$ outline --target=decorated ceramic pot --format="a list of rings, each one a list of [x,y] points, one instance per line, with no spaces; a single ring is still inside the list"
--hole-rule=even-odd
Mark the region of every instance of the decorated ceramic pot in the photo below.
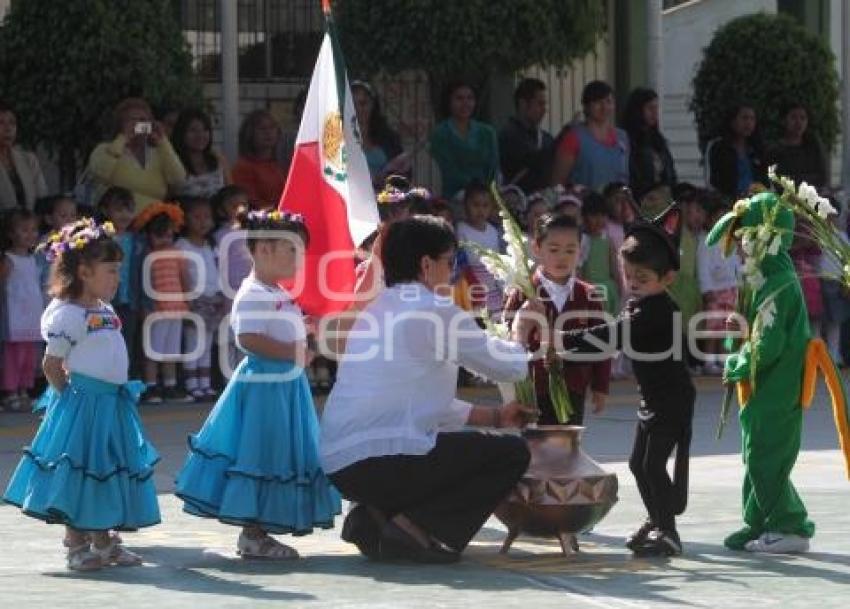
[[[501,549],[505,554],[518,535],[523,534],[539,537],[559,539],[564,556],[579,550],[576,534],[589,530],[605,516],[617,500],[618,482],[616,474],[606,472],[581,449],[581,437],[585,427],[553,425],[525,429],[523,433],[530,449],[531,459],[528,470],[508,497],[496,508],[495,515],[508,527],[508,535]]]

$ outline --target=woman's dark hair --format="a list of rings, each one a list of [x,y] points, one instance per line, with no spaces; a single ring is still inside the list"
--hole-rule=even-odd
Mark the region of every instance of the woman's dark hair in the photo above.
[[[548,212],[539,217],[535,224],[533,233],[535,242],[540,245],[551,232],[558,230],[573,230],[579,233],[579,225],[574,217],[567,215]]]
[[[440,110],[441,118],[448,119],[451,115],[451,99],[455,92],[462,88],[468,88],[471,90],[476,101],[476,107],[475,111],[477,111],[477,105],[478,95],[474,86],[467,81],[462,79],[451,80],[444,88],[441,97]]]
[[[126,188],[118,186],[112,186],[105,191],[98,201],[97,206],[98,210],[105,212],[112,204],[119,204],[125,207],[134,208],[134,200],[131,192]]]
[[[306,248],[309,243],[309,232],[303,219],[297,219],[289,215],[277,220],[269,218],[267,213],[252,211],[248,205],[241,205],[237,212],[237,220],[241,229],[247,232],[245,240],[247,248],[253,254],[259,241],[275,241],[285,237],[251,237],[251,231],[284,231],[297,234],[301,239]]]
[[[648,229],[641,230],[637,228],[624,241],[620,249],[620,254],[624,260],[634,265],[642,266],[651,270],[661,277],[677,267],[671,258],[670,247],[663,242],[663,237]]]
[[[257,124],[262,120],[267,118],[274,121],[277,126],[277,121],[271,113],[264,109],[257,109],[248,114],[243,121],[239,130],[239,156],[244,156],[251,157],[256,155],[256,148],[254,138],[254,134]]]
[[[248,193],[241,187],[235,184],[231,184],[223,187],[216,192],[210,199],[210,203],[217,220],[222,221],[226,219],[226,214],[225,207],[230,200],[240,196],[248,198]]]
[[[451,227],[444,219],[434,216],[415,216],[388,225],[381,253],[381,259],[384,269],[386,285],[390,287],[396,284],[417,281],[421,272],[421,259],[426,256],[435,260],[445,253],[457,249],[457,239]]]
[[[800,109],[804,111],[808,120],[808,124],[803,136],[803,143],[807,144],[818,140],[812,129],[812,115],[807,106],[803,103],[799,101],[793,101],[783,105],[781,109],[780,116],[784,121],[792,110]]]
[[[651,127],[645,123],[643,113],[646,104],[658,98],[658,94],[654,90],[638,86],[628,96],[623,114],[622,126],[628,135],[633,149],[648,145],[656,151],[660,151],[664,149],[666,141],[656,125]]]
[[[14,115],[15,113],[14,109],[9,103],[2,99],[0,99],[0,113],[10,113]]]
[[[583,217],[598,215],[608,216],[608,206],[604,197],[600,194],[596,192],[590,192],[585,195],[582,205],[581,212]]]
[[[583,90],[581,100],[582,105],[586,109],[589,104],[606,98],[614,93],[613,88],[606,82],[599,80],[595,80],[586,84]]]
[[[16,226],[19,222],[33,220],[38,220],[37,214],[31,210],[25,208],[17,207],[4,211],[0,217],[0,252],[8,251],[12,246],[12,234]]]
[[[49,283],[49,293],[52,297],[64,300],[79,298],[83,292],[83,284],[78,275],[80,265],[92,266],[97,263],[112,262],[120,262],[123,258],[123,252],[119,244],[110,237],[103,236],[90,242],[80,249],[73,249],[61,252],[52,264]],[[86,229],[85,225],[80,225],[78,231]]]
[[[192,167],[189,161],[189,153],[185,144],[185,136],[192,122],[199,121],[210,135],[206,148],[202,152],[207,171],[215,171],[219,165],[219,160],[212,150],[212,124],[208,114],[194,107],[181,111],[174,126],[171,139],[174,147],[187,173],[192,173]]]
[[[386,117],[383,113],[380,100],[374,90],[368,83],[361,81],[354,81],[351,85],[352,93],[356,88],[363,92],[371,99],[372,107],[368,124],[366,127],[371,141],[384,149],[388,157],[396,156],[401,148],[401,143],[399,135],[390,128]]]
[[[738,115],[742,110],[747,108],[752,110],[756,115],[756,126],[748,141],[753,145],[761,145],[758,115],[755,109],[755,105],[748,102],[742,102],[731,105],[727,110],[724,116],[724,121],[722,125],[722,135],[729,138],[734,137],[732,124]]]

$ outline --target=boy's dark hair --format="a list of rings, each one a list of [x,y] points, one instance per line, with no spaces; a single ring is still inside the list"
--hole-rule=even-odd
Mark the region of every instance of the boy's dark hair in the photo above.
[[[574,217],[567,215],[548,212],[539,217],[533,228],[533,234],[535,242],[539,245],[552,232],[556,230],[574,230],[578,234],[580,231],[578,223]]]
[[[518,107],[521,100],[528,101],[534,98],[538,91],[546,91],[546,85],[542,80],[535,78],[523,78],[517,86],[515,90],[514,97],[515,107]]]
[[[608,206],[604,197],[598,193],[594,192],[590,192],[585,195],[581,208],[582,217],[587,217],[597,215],[608,216]]]
[[[621,181],[612,181],[605,185],[602,191],[602,195],[606,200],[622,192],[626,191],[630,194],[632,193],[627,184]]]
[[[120,262],[123,258],[123,252],[119,244],[111,238],[104,236],[90,242],[81,249],[70,249],[61,253],[52,264],[49,283],[49,293],[52,297],[64,300],[75,299],[82,295],[84,285],[77,275],[80,265],[92,265],[103,262]],[[80,225],[77,230],[85,230],[84,226]]]
[[[0,252],[7,252],[12,246],[12,240],[11,236],[17,223],[35,219],[37,222],[38,216],[33,211],[25,208],[16,207],[3,211],[0,215]]]
[[[176,229],[172,220],[167,214],[163,213],[155,216],[145,224],[144,231],[146,235],[161,236],[165,234],[169,228]]]
[[[134,200],[132,194],[128,189],[118,186],[112,186],[105,191],[98,201],[97,206],[98,210],[105,212],[112,204],[119,204],[125,207],[134,208]]]
[[[431,203],[430,215],[437,215],[441,213],[449,212],[453,216],[451,207],[448,202],[444,199],[435,199]]]
[[[680,182],[674,186],[671,193],[674,200],[681,204],[688,202],[696,202],[699,196],[699,188],[688,182]]]
[[[624,260],[632,264],[650,269],[660,277],[675,269],[675,265],[671,258],[669,247],[662,241],[662,237],[648,230],[635,230],[625,239],[620,249],[620,254]]]
[[[457,239],[451,227],[444,219],[433,216],[414,216],[388,225],[381,253],[381,259],[384,269],[386,285],[390,287],[396,284],[415,281],[419,279],[421,259],[426,256],[435,259],[448,252],[457,248]]]
[[[290,215],[286,215],[277,220],[269,218],[268,213],[252,211],[247,205],[241,205],[237,212],[237,220],[242,230],[248,231],[245,241],[249,251],[253,254],[259,241],[276,241],[286,237],[251,237],[250,231],[284,231],[297,234],[301,238],[305,248],[309,243],[309,232],[303,220]]]
[[[696,202],[705,210],[707,217],[711,216],[721,209],[725,209],[729,207],[728,199],[721,193],[712,189],[699,189],[697,193]]]
[[[467,205],[474,195],[482,193],[490,196],[490,191],[486,184],[479,180],[471,180],[465,187],[463,193],[463,202],[465,207]]]

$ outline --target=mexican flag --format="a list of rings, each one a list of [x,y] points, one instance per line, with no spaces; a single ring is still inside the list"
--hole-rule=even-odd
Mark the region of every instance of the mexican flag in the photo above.
[[[312,315],[322,315],[345,310],[351,302],[355,283],[355,248],[377,228],[379,219],[375,197],[365,156],[361,147],[352,97],[344,63],[327,3],[323,1],[326,23],[326,31],[311,81],[286,185],[278,209],[303,214],[309,233],[303,280],[298,282],[303,288],[295,291],[296,300],[305,312]]]

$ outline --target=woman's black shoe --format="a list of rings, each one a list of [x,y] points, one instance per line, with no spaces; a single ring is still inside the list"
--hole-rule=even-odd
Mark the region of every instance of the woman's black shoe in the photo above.
[[[409,561],[426,564],[447,564],[457,562],[460,558],[460,553],[455,551],[443,548],[433,544],[426,548],[422,547],[412,536],[392,522],[388,522],[384,527],[381,533],[380,544],[380,559],[386,561]]]
[[[341,534],[342,540],[356,545],[361,554],[372,560],[380,559],[380,544],[381,532],[383,523],[379,523],[370,511],[369,507],[363,504],[358,504],[350,510],[344,521]]]

